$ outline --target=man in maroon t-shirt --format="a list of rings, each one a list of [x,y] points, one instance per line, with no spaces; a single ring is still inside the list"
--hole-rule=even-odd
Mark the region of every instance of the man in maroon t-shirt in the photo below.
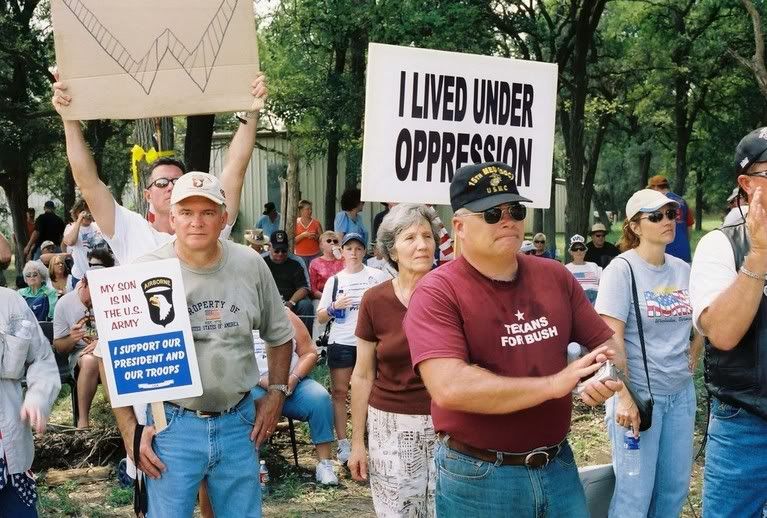
[[[625,359],[616,357],[611,347],[613,333],[594,311],[574,277],[560,263],[517,253],[524,237],[525,199],[517,193],[514,171],[501,162],[464,166],[455,173],[450,189],[454,232],[461,245],[462,257],[435,270],[421,281],[411,300],[404,324],[413,361],[432,397],[432,420],[440,437],[435,454],[437,465],[437,516],[465,518],[480,509],[488,516],[551,516],[588,517],[588,511],[571,450],[567,442],[572,406],[571,393],[581,379],[595,373],[608,358],[623,366]],[[618,381],[591,382],[580,396],[589,405],[601,404],[622,387]],[[592,351],[567,366],[566,348],[574,340]]]

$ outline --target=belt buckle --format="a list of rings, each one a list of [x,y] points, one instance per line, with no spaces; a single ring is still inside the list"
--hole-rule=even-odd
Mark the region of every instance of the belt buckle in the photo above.
[[[525,467],[537,468],[541,468],[547,466],[550,461],[550,454],[546,451],[541,450],[537,450],[529,453],[525,456],[524,463]],[[538,464],[535,460],[539,455],[543,455],[543,459],[542,463]]]
[[[209,412],[206,412],[197,410],[195,411],[194,411],[196,416],[199,418],[208,418],[213,417],[213,414]]]

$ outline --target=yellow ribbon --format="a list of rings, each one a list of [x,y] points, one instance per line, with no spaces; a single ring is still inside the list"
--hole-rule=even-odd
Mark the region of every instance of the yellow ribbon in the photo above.
[[[132,168],[133,182],[136,187],[139,183],[139,175],[138,164],[141,160],[145,160],[147,164],[151,164],[156,160],[163,157],[170,157],[174,156],[174,151],[156,151],[154,147],[149,148],[149,150],[145,150],[140,145],[136,144],[131,148],[132,162]]]

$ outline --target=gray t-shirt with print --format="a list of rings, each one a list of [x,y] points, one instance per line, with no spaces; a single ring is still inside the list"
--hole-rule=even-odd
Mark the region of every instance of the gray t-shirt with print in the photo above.
[[[647,394],[647,385],[631,288],[630,270],[623,257],[630,263],[635,275],[646,348],[651,389],[654,395],[669,395],[681,391],[692,377],[688,367],[689,340],[692,323],[692,308],[688,292],[690,267],[687,263],[665,253],[665,264],[659,267],[647,263],[633,249],[620,255],[604,269],[594,309],[599,313],[625,322],[624,340],[627,356],[630,382],[642,393]]]
[[[193,269],[180,263],[203,390],[201,397],[173,401],[179,405],[193,410],[222,411],[232,407],[259,382],[259,371],[253,352],[252,330],[257,330],[268,345],[277,346],[290,341],[294,335],[293,327],[288,319],[279,293],[268,268],[261,257],[250,248],[219,239],[223,248],[220,262],[211,268],[203,270]],[[136,260],[143,262],[177,257],[174,247],[175,240]]]

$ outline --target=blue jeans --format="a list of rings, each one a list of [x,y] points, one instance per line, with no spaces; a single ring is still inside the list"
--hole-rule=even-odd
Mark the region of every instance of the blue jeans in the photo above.
[[[313,444],[320,444],[334,441],[333,423],[333,408],[329,393],[321,384],[311,378],[304,378],[296,386],[291,396],[285,399],[282,411],[283,415],[292,419],[309,423],[311,439]],[[266,391],[262,388],[257,386],[251,392],[253,399],[257,401],[266,395]]]
[[[704,518],[722,518],[726,517],[749,518],[762,518],[767,501],[767,421],[742,409],[722,402],[712,396],[704,477],[703,514]]]
[[[624,456],[624,439],[627,428],[618,425],[614,419],[618,397],[612,397],[607,404],[607,425],[612,447],[613,466],[616,476],[616,483],[609,513],[611,517],[665,517],[679,516],[688,493],[693,460],[693,439],[696,402],[694,386],[691,379],[688,385],[675,395],[655,396],[651,428],[640,433],[640,472],[638,476],[629,476],[623,468]]]
[[[451,449],[441,439],[436,442],[435,457],[437,470],[436,491],[436,515],[441,518],[465,518],[479,515],[491,517],[510,516],[517,518],[565,517],[572,518],[588,518],[589,514],[583,488],[580,482],[572,451],[566,442],[559,454],[547,466],[537,469],[520,466],[502,466],[468,456]]]
[[[207,481],[209,497],[216,516],[261,517],[261,499],[258,451],[249,437],[255,420],[255,405],[249,396],[228,413],[217,417],[197,417],[196,413],[166,404],[165,410],[168,427],[155,435],[153,442],[154,451],[167,468],[160,478],[155,480],[147,478],[148,504],[148,518],[163,518],[192,517],[200,484],[204,477]],[[149,423],[153,422],[151,411],[147,411]]]

